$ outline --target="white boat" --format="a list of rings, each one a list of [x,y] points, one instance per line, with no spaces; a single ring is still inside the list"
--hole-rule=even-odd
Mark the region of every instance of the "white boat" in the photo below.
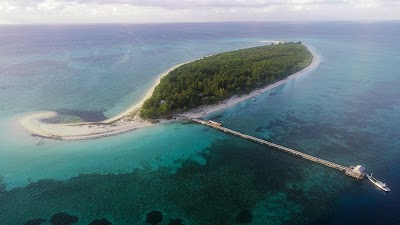
[[[366,174],[366,175],[371,182],[376,186],[386,192],[389,192],[390,191],[389,187],[386,186],[386,184],[378,180],[372,176],[372,172],[371,175]]]

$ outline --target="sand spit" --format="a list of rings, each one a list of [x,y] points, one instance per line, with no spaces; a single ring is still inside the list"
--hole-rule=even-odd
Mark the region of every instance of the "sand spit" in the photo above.
[[[48,138],[58,140],[80,140],[97,138],[115,135],[138,129],[139,128],[151,126],[155,124],[141,118],[138,113],[145,100],[151,96],[155,88],[159,83],[162,77],[168,74],[169,72],[186,63],[183,63],[172,67],[160,75],[154,84],[139,103],[133,105],[121,113],[113,117],[103,121],[95,122],[71,123],[65,124],[52,124],[43,122],[43,119],[54,117],[58,113],[50,111],[39,112],[25,116],[19,119],[20,125],[34,136]],[[202,106],[189,112],[183,113],[176,116],[176,118],[183,119],[189,119],[202,117],[214,112],[224,109],[244,100],[254,97],[259,94],[267,91],[316,69],[320,65],[321,60],[318,54],[310,46],[306,46],[313,55],[313,60],[309,66],[285,79],[272,84],[260,89],[255,90],[248,95],[236,96],[232,96],[231,98],[217,104],[206,106]]]
[[[69,123],[63,124],[54,124],[43,122],[45,119],[55,117],[58,113],[50,111],[38,112],[20,118],[18,123],[34,136],[48,138],[58,140],[79,140],[97,138],[115,135],[144,127],[154,125],[150,122],[139,117],[138,113],[145,100],[151,96],[155,88],[160,82],[161,78],[168,74],[172,70],[184,64],[191,62],[190,60],[189,62],[181,63],[170,68],[159,76],[153,85],[148,91],[141,101],[131,106],[121,113],[113,117],[103,121],[95,122]]]

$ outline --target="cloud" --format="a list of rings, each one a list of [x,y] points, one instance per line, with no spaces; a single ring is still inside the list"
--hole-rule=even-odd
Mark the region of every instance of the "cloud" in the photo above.
[[[130,23],[163,22],[199,22],[222,21],[243,21],[296,20],[339,20],[400,19],[400,1],[396,0],[0,0],[0,23],[101,23],[105,22],[112,23],[126,22]]]
[[[174,9],[190,9],[213,8],[254,8],[263,7],[280,6],[284,5],[289,6],[323,5],[325,4],[336,5],[376,5],[399,4],[398,0],[9,0],[4,2],[17,7],[29,7],[43,5],[65,5],[65,6],[73,4],[86,5],[90,4],[103,5],[125,5],[147,7],[153,7],[173,10]]]

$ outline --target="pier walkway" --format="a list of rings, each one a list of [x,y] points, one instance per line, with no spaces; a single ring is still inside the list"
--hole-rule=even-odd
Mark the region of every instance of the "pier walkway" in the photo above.
[[[206,121],[198,119],[192,119],[193,121],[213,128],[245,139],[264,145],[274,148],[293,155],[299,156],[310,161],[338,170],[343,172],[347,175],[362,180],[365,174],[365,173],[361,172],[361,173],[357,172],[352,166],[350,167],[343,166],[323,159],[318,158],[296,150],[279,145],[259,138],[244,134],[239,132],[222,126],[222,124],[212,121]]]

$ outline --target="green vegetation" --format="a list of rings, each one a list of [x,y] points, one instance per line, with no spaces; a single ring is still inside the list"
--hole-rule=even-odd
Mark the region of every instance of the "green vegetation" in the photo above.
[[[257,47],[223,53],[197,60],[179,67],[170,72],[167,76],[163,77],[160,83],[155,89],[153,95],[148,99],[144,103],[140,113],[141,117],[152,119],[171,116],[174,112],[183,112],[195,107],[206,104],[212,104],[230,97],[233,95],[239,95],[248,93],[257,88],[261,88],[284,78],[307,67],[312,62],[312,55],[308,50],[301,42],[295,43],[288,43]]]

